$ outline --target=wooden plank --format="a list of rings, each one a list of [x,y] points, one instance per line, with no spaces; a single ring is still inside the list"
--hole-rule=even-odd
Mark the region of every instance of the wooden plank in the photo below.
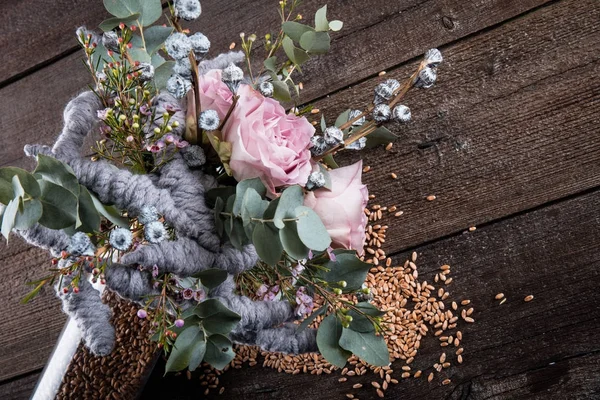
[[[29,399],[40,375],[40,372],[35,372],[2,384],[0,384],[0,397],[4,400],[25,400]]]
[[[422,346],[411,365],[413,371],[424,370],[422,379],[400,379],[401,363],[394,363],[392,377],[400,380],[400,384],[391,386],[385,398],[420,399],[427,398],[440,399],[595,398],[600,390],[600,381],[597,369],[600,364],[600,344],[597,339],[597,332],[600,327],[600,292],[596,289],[600,275],[600,211],[597,206],[600,196],[598,191],[486,226],[470,234],[458,235],[415,249],[418,253],[419,278],[431,282],[440,265],[450,263],[454,282],[445,287],[451,294],[449,299],[470,299],[475,323],[467,324],[461,321],[458,327],[463,333],[464,363],[458,366],[453,346],[441,348],[437,339],[430,334],[421,339]],[[229,371],[218,378],[230,398],[273,399],[321,399],[344,398],[345,393],[353,393],[360,398],[377,398],[370,382],[376,380],[371,373],[361,377],[349,377],[347,382],[339,384],[340,372],[317,377],[309,374],[290,375],[263,368],[259,366]],[[164,365],[158,365],[146,388],[144,398],[172,397],[184,400],[195,398],[204,390],[196,374],[190,382],[183,376],[162,378]],[[442,352],[446,351],[453,366],[437,375],[431,384],[425,379]],[[508,300],[502,305],[493,297],[502,291]],[[411,253],[403,253],[393,258],[402,263]],[[446,387],[439,383],[448,376],[453,382]],[[527,303],[522,300],[529,294],[535,295],[533,301]],[[353,390],[352,385],[362,382],[364,389]]]
[[[367,77],[378,71],[401,63],[431,47],[438,46],[492,25],[542,4],[548,0],[484,0],[475,6],[461,0],[445,0],[434,4],[425,0],[411,0],[400,2],[378,0],[374,2],[331,3],[332,17],[338,17],[346,20],[346,28],[335,41],[332,53],[314,60],[305,70],[310,71],[303,80],[307,88],[302,97],[303,101],[310,101],[318,96],[322,96]],[[32,142],[50,143],[60,130],[62,110],[67,101],[90,83],[88,75],[80,60],[82,56],[79,51],[0,90],[0,111],[4,116],[0,121],[0,131],[5,132],[0,139],[0,165],[30,166],[22,157],[22,144]],[[201,30],[209,36],[213,44],[213,54],[226,50],[231,41],[239,40],[238,34],[241,27],[248,32],[264,30],[264,26],[277,26],[277,15],[270,2],[223,3],[214,0],[208,4],[203,3],[204,17],[190,25],[192,30]],[[382,34],[382,29],[387,29],[387,35],[400,35],[411,40],[384,40],[376,46],[372,42]],[[355,54],[357,47],[371,52],[369,56],[353,57],[353,62],[347,62],[349,55]],[[316,10],[321,0],[309,0],[303,7],[307,10]],[[447,15],[454,21],[452,29],[447,29],[439,22]],[[55,44],[43,42],[46,48],[50,48]],[[69,41],[69,37],[62,35],[61,41]],[[398,26],[407,31],[396,32]],[[65,79],[65,71],[69,71],[69,79]],[[52,98],[51,102],[43,101]]]
[[[389,253],[521,211],[600,185],[600,136],[596,133],[600,122],[600,83],[595,78],[600,72],[600,3],[590,0],[558,2],[506,24],[443,49],[447,61],[440,67],[438,84],[431,89],[410,92],[405,102],[412,110],[413,122],[394,128],[400,138],[389,153],[380,148],[372,151],[348,152],[341,159],[345,165],[364,156],[364,164],[373,168],[363,176],[372,193],[378,197],[373,201],[386,207],[395,203],[404,216],[383,220],[389,227],[385,248]],[[315,104],[332,121],[338,113],[349,107],[358,107],[371,101],[373,88],[379,81],[392,77],[407,77],[416,67],[416,61],[389,73],[335,94]],[[431,202],[425,200],[430,194],[438,198]],[[390,177],[391,171],[398,175],[397,181]]]

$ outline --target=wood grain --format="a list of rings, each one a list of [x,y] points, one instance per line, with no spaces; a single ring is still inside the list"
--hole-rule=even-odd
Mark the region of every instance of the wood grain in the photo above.
[[[452,347],[440,348],[438,339],[429,335],[421,341],[422,345],[411,367],[414,371],[423,369],[425,378],[443,351],[447,352],[452,366],[436,376],[431,384],[424,379],[400,379],[400,363],[394,364],[394,377],[401,381],[389,389],[386,398],[419,399],[535,399],[592,398],[600,392],[600,344],[597,339],[597,332],[600,327],[600,294],[596,288],[600,276],[600,211],[597,206],[600,199],[600,190],[595,192],[487,226],[469,234],[460,234],[416,249],[418,256],[419,278],[431,282],[440,265],[451,264],[453,282],[447,288],[451,299],[470,299],[475,310],[473,324],[459,323],[458,329],[463,332],[464,364],[458,365]],[[362,400],[378,398],[369,383],[376,378],[372,375],[348,378],[348,382],[339,384],[340,372],[316,377],[310,374],[288,375],[260,367],[260,361],[259,366],[230,371],[219,377],[229,398],[274,399],[343,399],[345,393],[353,393]],[[183,400],[195,398],[204,390],[197,377],[189,381],[183,376],[162,378],[164,365],[158,365],[145,390],[144,399],[169,396]],[[507,302],[500,306],[494,296],[501,291],[506,294]],[[393,257],[401,263],[411,254],[405,253]],[[448,376],[453,383],[443,387],[440,382]],[[365,387],[357,391],[351,388],[354,383],[362,383]],[[522,300],[531,293],[535,296],[533,301],[527,303]]]

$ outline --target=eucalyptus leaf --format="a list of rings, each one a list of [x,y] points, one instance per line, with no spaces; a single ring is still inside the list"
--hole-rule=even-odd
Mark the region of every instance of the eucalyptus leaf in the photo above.
[[[148,26],[155,22],[161,17],[162,13],[162,7],[161,0],[138,0],[140,5],[140,10],[141,16],[140,21],[143,26],[144,27]]]
[[[273,218],[274,225],[279,229],[283,229],[285,225],[283,219],[289,219],[296,218],[296,214],[295,211],[297,207],[303,205],[304,199],[304,195],[302,189],[298,184],[285,189],[279,199],[279,202]]]
[[[328,166],[333,169],[339,168],[339,166],[334,159],[332,154],[326,155],[328,156],[323,157],[322,161]]]
[[[338,127],[339,127],[347,122],[348,122],[350,113],[351,110],[349,109],[341,113],[337,118],[335,122],[335,126]]]
[[[189,361],[189,365],[188,367],[190,371],[193,371],[198,368],[198,367],[204,358],[206,351],[206,347],[207,347],[205,338],[203,333],[201,330],[201,338],[198,338],[191,348],[190,352]]]
[[[151,63],[155,70],[167,61],[158,53],[156,52],[151,55]]]
[[[170,27],[156,26],[151,26],[143,31],[144,37],[146,50],[149,54],[153,54],[160,49],[173,30],[174,29]]]
[[[343,330],[342,326],[335,314],[331,314],[325,317],[319,326],[316,339],[319,351],[328,362],[340,368],[344,367],[348,358],[353,354],[344,349],[338,344]]]
[[[238,250],[242,251],[244,246],[249,243],[249,239],[246,235],[246,232],[243,225],[242,221],[238,218],[230,218],[231,222],[230,224],[231,230],[227,232],[230,239],[232,245]]]
[[[222,210],[223,211],[225,204],[224,200],[220,197],[217,197],[215,204],[214,211],[215,227],[219,236],[223,235],[224,226],[221,214]]]
[[[31,228],[34,224],[38,222],[42,215],[42,206],[41,202],[37,199],[30,199],[24,202],[23,211],[18,211],[14,223],[14,229],[23,230]]]
[[[124,18],[136,13],[140,12],[141,7],[140,6],[139,0],[103,0],[103,3],[107,11],[116,17]]]
[[[225,186],[223,187],[219,187],[211,189],[206,192],[206,202],[209,206],[214,207],[218,198],[220,198],[224,201],[236,193],[235,187],[229,186]]]
[[[324,132],[325,131],[327,127],[325,118],[324,114],[322,114],[320,124],[322,132]]]
[[[272,56],[264,61],[264,65],[267,70],[272,72],[275,73],[277,72],[277,58],[276,56]]]
[[[134,61],[138,61],[141,63],[151,63],[151,57],[146,50],[142,48],[137,48],[135,47],[129,50],[129,54]]]
[[[274,87],[273,98],[281,102],[288,102],[292,100],[288,85],[284,82],[280,81],[272,81],[273,87]]]
[[[196,309],[196,314],[202,319],[202,323],[205,330],[211,334],[219,334],[228,335],[235,327],[241,319],[240,315],[230,310],[217,299],[208,299],[200,303]]]
[[[38,198],[41,193],[39,185],[34,176],[27,171],[16,167],[5,167],[0,169],[0,203],[7,205],[12,199],[16,197],[14,191],[13,192],[12,180],[14,176],[18,176],[20,184],[28,195],[34,198]]]
[[[303,34],[301,38],[299,43],[302,48],[306,51],[311,54],[322,54],[326,53],[330,50],[331,40],[329,34],[326,32],[320,32],[310,31]]]
[[[41,154],[38,154],[37,159],[38,164],[33,173],[37,177],[41,177],[46,181],[48,181],[67,189],[77,197],[79,196],[80,186],[76,176],[70,166],[52,157]]]
[[[366,278],[368,272],[372,264],[368,264],[359,260],[354,251],[350,252],[341,250],[334,250],[335,257],[336,261],[329,261],[325,266],[328,271],[320,270],[318,273],[319,277],[329,282],[334,283],[341,281],[346,281],[347,285],[343,290],[344,292],[348,292],[360,289]]]
[[[235,354],[232,348],[232,343],[226,336],[215,334],[208,337],[206,352],[204,357],[204,361],[207,362],[216,369],[221,370],[227,366],[235,356]]]
[[[175,64],[175,61],[166,61],[154,70],[155,72],[153,81],[157,90],[159,91],[165,88],[168,80],[173,73],[172,69]]]
[[[100,29],[105,32],[111,31],[121,23],[123,23],[128,26],[136,25],[140,15],[139,13],[135,13],[125,17],[115,17],[109,18],[101,22],[99,26]]]
[[[92,197],[87,188],[81,185],[80,187],[80,191],[78,207],[78,215],[81,222],[80,231],[91,233],[100,231],[101,218],[99,213],[96,208]]]
[[[51,229],[61,229],[70,227],[76,223],[77,217],[78,199],[72,192],[54,183],[47,181],[40,181],[41,196],[40,198],[42,205],[43,213],[39,221],[40,224]]]
[[[261,260],[269,265],[274,266],[280,261],[283,249],[279,236],[279,231],[275,228],[266,223],[260,223],[255,226],[252,238],[252,241],[256,250],[257,254]]]
[[[329,234],[322,221],[315,211],[308,207],[304,206],[299,206],[294,210],[297,218],[297,232],[300,239],[305,246],[312,250],[319,251],[324,251],[331,245],[331,239]]]
[[[386,314],[381,311],[371,304],[367,302],[361,302],[355,305],[356,311],[354,308],[350,309],[348,313],[353,319],[348,328],[358,332],[375,332],[375,327],[371,321],[367,316],[374,317],[380,317]]]
[[[291,39],[287,35],[282,41],[282,45],[285,53],[290,61],[296,65],[300,65],[307,61],[310,58],[306,51],[296,47]]]
[[[367,148],[372,148],[383,144],[387,145],[388,143],[393,142],[397,140],[397,136],[395,135],[385,127],[381,126],[371,133],[366,136],[367,140],[366,145]]]
[[[261,197],[265,195],[266,189],[264,185],[259,178],[254,178],[252,179],[247,179],[243,180],[237,184],[236,189],[236,196],[232,212],[237,216],[241,214],[242,203],[243,203],[245,192],[250,188],[254,189]]]
[[[279,231],[279,237],[283,246],[284,250],[292,257],[297,260],[305,259],[308,257],[309,249],[310,248],[306,247],[300,238],[297,231],[297,225],[295,221],[286,221],[284,227],[284,228]]]
[[[212,289],[218,286],[226,280],[228,275],[227,272],[221,269],[211,268],[212,269],[207,269],[198,273],[194,275],[195,278],[199,278],[203,286],[207,287],[208,289]]]
[[[326,16],[327,12],[327,5],[326,5],[316,11],[315,18],[315,28],[317,31],[321,31],[325,32],[329,30],[329,23]]]
[[[183,332],[178,335],[167,361],[165,374],[169,372],[182,370],[188,367],[192,349],[198,340],[203,340],[203,335],[201,332],[200,327],[196,325],[192,325],[184,330]]]
[[[253,219],[262,219],[264,213],[269,206],[269,202],[263,199],[254,188],[248,188],[245,192],[241,210],[241,215],[244,227],[247,237],[251,239],[253,234],[254,228],[258,222]]]
[[[14,226],[16,216],[18,211],[18,207],[19,201],[18,199],[12,199],[7,205],[4,210],[3,214],[2,223],[0,231],[7,241],[8,243],[10,233]]]
[[[16,198],[23,198],[25,195],[25,191],[22,185],[18,176],[19,175],[15,175],[14,177],[13,175],[12,181],[11,183],[15,199]]]
[[[108,206],[101,203],[93,194],[89,193],[92,200],[97,211],[109,221],[118,226],[125,228],[129,228],[129,220],[123,217],[117,208],[113,206]]]
[[[344,328],[339,341],[339,345],[343,348],[351,352],[371,365],[376,366],[388,366],[390,363],[389,356],[389,352],[383,336],[378,336],[371,332],[367,333],[359,332],[349,329]]]
[[[314,28],[297,22],[289,21],[282,24],[282,29],[285,34],[291,38],[294,42],[299,43],[303,35],[307,32],[315,32]]]
[[[343,27],[343,22],[339,20],[329,21],[329,29],[333,31],[340,31]]]

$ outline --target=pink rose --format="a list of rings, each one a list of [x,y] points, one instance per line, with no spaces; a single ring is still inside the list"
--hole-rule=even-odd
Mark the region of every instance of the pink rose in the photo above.
[[[364,210],[368,201],[368,191],[366,185],[362,184],[361,178],[362,172],[362,160],[352,165],[329,171],[332,184],[332,191],[322,188],[308,193],[305,198],[304,204],[312,209],[319,215],[332,239],[332,247],[340,248],[353,249],[360,255],[364,253],[365,231],[367,220]]]
[[[305,119],[292,114],[286,114],[285,110],[276,100],[265,97],[248,85],[241,85],[238,91],[239,100],[223,130],[223,140],[232,144],[232,152],[229,164],[233,172],[234,178],[239,181],[246,179],[259,177],[271,193],[275,193],[275,188],[295,184],[305,185],[312,169],[311,164],[311,153],[308,149],[311,139],[316,129]]]
[[[220,119],[223,120],[231,105],[233,96],[231,92],[221,79],[221,70],[211,70],[204,75],[200,76],[199,81],[200,99],[202,110],[209,110],[209,109],[217,111]]]

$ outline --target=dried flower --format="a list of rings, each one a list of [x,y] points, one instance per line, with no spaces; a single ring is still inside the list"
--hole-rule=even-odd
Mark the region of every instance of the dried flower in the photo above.
[[[90,239],[85,233],[81,232],[77,232],[71,237],[70,242],[68,246],[66,251],[70,254],[77,257],[82,255],[89,256],[93,256],[95,253],[95,248]]]
[[[272,97],[274,93],[274,86],[271,82],[265,81],[259,84],[258,88],[261,94],[266,97]]]
[[[176,147],[179,149],[181,149],[189,146],[189,142],[188,142],[184,140],[177,140],[175,143]]]
[[[110,245],[114,248],[121,251],[127,251],[131,247],[133,239],[132,235],[129,229],[123,228],[116,228],[111,231],[110,235],[109,240]]]
[[[145,225],[144,232],[144,236],[147,241],[154,244],[161,242],[168,238],[168,233],[166,229],[162,223],[158,221],[154,221],[149,223]]]
[[[230,63],[222,72],[222,80],[228,87],[232,93],[236,93],[243,78],[243,71],[233,63]]]
[[[187,147],[185,151],[182,152],[183,158],[189,167],[199,167],[205,164],[206,160],[204,152],[201,147],[196,145],[192,145]]]
[[[393,97],[394,91],[400,87],[400,83],[394,79],[389,79],[376,86],[375,91],[375,97],[374,104],[380,104],[386,101],[388,101]]]
[[[395,121],[404,123],[410,121],[411,117],[411,112],[409,108],[407,106],[403,105],[399,105],[395,106],[392,112],[392,116]]]
[[[191,288],[187,288],[183,290],[182,294],[183,298],[187,300],[191,300],[194,296],[194,290],[191,289]]]
[[[354,119],[358,117],[358,116],[362,114],[362,111],[358,110],[351,110],[349,114],[348,119],[349,121]],[[366,119],[365,116],[363,116],[360,118],[351,125],[353,126],[361,126],[365,123]]]
[[[377,104],[373,110],[373,116],[374,120],[378,123],[388,122],[391,116],[391,112],[390,107],[386,104]]]
[[[418,75],[415,80],[414,86],[420,88],[426,89],[431,87],[435,83],[437,76],[435,69],[427,67],[420,71]]]
[[[310,150],[313,155],[318,156],[322,155],[327,149],[327,145],[323,136],[318,136],[316,135],[311,137],[310,141],[311,145]]]
[[[210,48],[211,44],[208,38],[202,33],[198,32],[191,36],[189,38],[191,42],[193,51],[196,59],[199,60],[203,59],[208,52]]]
[[[155,70],[153,65],[152,64],[143,62],[139,64],[137,71],[141,73],[139,77],[142,82],[149,81],[154,77]]]
[[[343,143],[343,135],[344,135],[343,131],[338,128],[334,126],[332,126],[325,129],[324,134],[325,143],[328,145],[333,146]]]
[[[191,79],[192,77],[192,69],[191,62],[189,58],[190,57],[185,57],[176,61],[176,62],[172,69],[174,73],[180,75],[185,78],[187,79]]]
[[[219,116],[217,111],[211,109],[205,110],[200,113],[198,120],[198,124],[201,129],[205,130],[210,131],[218,129],[220,122]]]
[[[366,137],[361,137],[361,138],[357,140],[346,146],[345,145],[345,149],[354,150],[361,150],[365,148],[366,147],[367,139]]]
[[[195,291],[193,295],[195,301],[199,302],[203,301],[206,297],[206,293],[203,289],[199,289]]]
[[[308,180],[306,184],[306,189],[309,190],[314,190],[322,187],[326,185],[326,180],[324,174],[320,171],[315,171],[317,172],[313,172],[309,175]]]
[[[157,278],[159,274],[159,269],[158,265],[154,264],[156,265],[153,265],[152,270],[152,276],[155,278]]]
[[[201,14],[201,5],[199,0],[174,0],[175,16],[183,19],[187,21],[191,21],[197,19]]]
[[[295,310],[295,314],[299,317],[309,314],[312,310],[314,305],[312,297],[305,293],[305,287],[299,287],[296,293],[296,302],[297,306]]]
[[[437,68],[439,65],[443,60],[442,54],[439,50],[434,48],[427,51],[424,56],[425,62],[429,67],[433,68]]]
[[[104,33],[102,37],[102,44],[107,50],[119,53],[120,51],[118,39],[119,39],[117,33],[113,31],[104,32]]]
[[[170,35],[165,42],[165,46],[168,54],[176,60],[178,60],[187,57],[192,49],[192,44],[188,36],[179,32],[177,32]]]
[[[158,220],[160,216],[155,206],[144,206],[141,210],[138,216],[138,222],[144,225],[145,225]]]
[[[175,97],[179,99],[183,98],[187,93],[190,89],[192,85],[191,82],[180,75],[175,74],[171,76],[167,82],[166,89],[170,93]]]

